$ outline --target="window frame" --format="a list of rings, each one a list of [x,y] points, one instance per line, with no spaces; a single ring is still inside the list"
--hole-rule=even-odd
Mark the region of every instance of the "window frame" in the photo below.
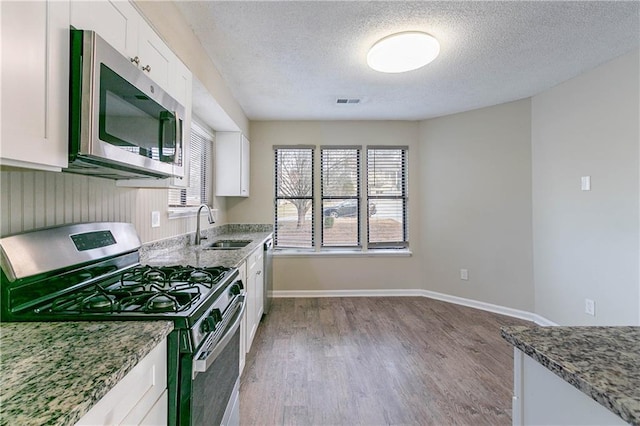
[[[320,198],[319,196],[320,209],[319,213],[322,219],[320,222],[320,242],[319,249],[362,249],[361,228],[361,213],[362,201],[361,197],[362,189],[362,146],[358,145],[324,145],[320,147]],[[325,196],[324,178],[325,180],[324,157],[324,151],[356,151],[356,196],[342,195],[337,195]],[[332,245],[325,245],[325,223],[326,219],[324,215],[325,205],[325,200],[341,200],[345,201],[352,199],[356,201],[356,217],[357,221],[356,226],[356,244],[352,245],[342,244]]]
[[[187,174],[184,179],[188,179],[188,185],[184,187],[177,187],[169,188],[167,204],[171,217],[178,217],[193,214],[195,215],[199,205],[206,204],[212,207],[213,201],[213,163],[215,152],[215,134],[193,120],[192,119],[189,146],[189,152],[187,153],[189,161],[189,166],[187,170]],[[199,203],[195,204],[187,204],[187,191],[191,184],[191,179],[189,175],[192,166],[193,156],[194,137],[199,137],[202,143],[208,143],[208,149],[205,158],[199,157],[201,161],[201,167],[204,166],[200,174],[200,187],[198,190],[200,196]],[[180,204],[172,204],[172,191],[179,191]]]
[[[312,251],[316,249],[316,213],[315,206],[316,202],[315,197],[315,172],[316,174],[315,165],[316,145],[273,145],[274,157],[274,248],[278,249],[297,250]],[[278,205],[281,200],[310,200],[311,218],[310,246],[281,245],[278,230]],[[279,195],[278,176],[279,168],[278,166],[279,152],[284,150],[297,151],[310,151],[311,169],[310,177],[311,177],[310,195],[306,196],[293,196]]]
[[[409,235],[409,191],[408,187],[409,177],[409,147],[404,145],[306,145],[274,145],[274,205],[274,247],[280,255],[289,256],[321,255],[336,256],[378,256],[410,256]],[[305,198],[311,200],[311,246],[307,247],[283,246],[277,244],[277,216],[278,200],[286,197],[277,197],[277,149],[311,149],[312,168],[311,172],[312,186],[311,196]],[[322,163],[322,149],[344,149],[358,148],[358,196],[324,197],[322,183],[323,176]],[[325,246],[323,241],[324,235],[324,203],[325,199],[356,199],[358,204],[358,236],[359,246],[339,245]],[[369,150],[402,150],[401,162],[402,178],[401,194],[392,196],[369,195]],[[378,199],[402,199],[402,241],[386,242],[379,243],[370,241],[370,202]],[[320,239],[316,238],[316,233],[320,231]],[[318,160],[321,167],[314,167]],[[317,174],[321,175],[316,181]]]
[[[365,175],[366,195],[367,208],[369,208],[369,203],[374,200],[402,200],[402,241],[384,242],[370,242],[370,218],[367,213],[367,248],[372,250],[385,249],[407,249],[409,245],[408,234],[408,146],[380,145],[368,145],[366,148],[366,156],[365,165],[366,171]],[[391,150],[401,151],[401,167],[402,171],[401,180],[401,195],[370,195],[370,188],[369,179],[371,172],[369,165],[370,151],[382,151],[385,150],[393,151]]]

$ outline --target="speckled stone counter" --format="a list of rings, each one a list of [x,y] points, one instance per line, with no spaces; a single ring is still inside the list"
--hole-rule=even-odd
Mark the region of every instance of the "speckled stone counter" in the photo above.
[[[141,360],[169,334],[173,328],[172,322],[162,321],[145,322],[139,321],[117,322],[103,322],[8,323],[0,324],[0,425],[73,425]]]
[[[640,424],[640,327],[533,327],[515,326],[502,328],[502,336],[509,342],[548,369],[629,423],[636,425]]]
[[[140,251],[141,263],[146,265],[159,266],[176,265],[202,267],[222,266],[227,267],[237,267],[246,259],[248,255],[263,244],[272,234],[272,225],[233,225],[225,225],[208,229],[202,233],[205,238],[199,247],[193,245],[194,233],[147,244]],[[249,240],[252,242],[245,247],[235,250],[214,250],[205,248],[216,240]]]

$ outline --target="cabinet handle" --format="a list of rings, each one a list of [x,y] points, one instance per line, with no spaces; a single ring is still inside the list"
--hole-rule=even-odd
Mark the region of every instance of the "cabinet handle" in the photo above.
[[[136,64],[136,66],[138,66],[140,62],[140,60],[138,56],[133,57],[135,58],[130,58],[130,60],[131,62]]]
[[[151,69],[150,65],[146,65],[141,69],[144,71],[150,72],[151,70]]]
[[[260,269],[256,274],[256,275],[260,275],[262,272]]]

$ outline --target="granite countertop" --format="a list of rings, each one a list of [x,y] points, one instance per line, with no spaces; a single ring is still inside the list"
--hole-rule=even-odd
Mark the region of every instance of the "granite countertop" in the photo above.
[[[106,322],[60,322],[0,323],[0,425],[74,425],[78,420],[173,330],[173,323],[166,321],[129,321],[125,322],[110,321]]]
[[[503,338],[548,369],[617,415],[630,424],[640,424],[640,327],[538,327],[515,326],[502,328]]]
[[[201,267],[223,266],[228,267],[238,267],[256,248],[261,247],[266,240],[272,236],[272,225],[252,225],[225,225],[208,229],[201,234],[206,237],[199,246],[193,246],[194,233],[155,242],[145,245],[140,251],[140,262],[145,265],[158,266],[171,266],[175,265]],[[252,242],[245,247],[235,250],[214,250],[203,248],[218,240],[228,240],[248,240]]]

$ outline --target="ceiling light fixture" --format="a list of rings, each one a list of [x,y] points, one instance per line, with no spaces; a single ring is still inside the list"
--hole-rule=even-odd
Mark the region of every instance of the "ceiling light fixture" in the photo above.
[[[433,36],[422,32],[411,31],[409,32],[402,32],[385,37],[374,44],[369,51],[367,57],[367,64],[374,70],[387,73],[399,73],[414,70],[422,67],[433,61],[438,56],[440,49],[439,43]]]

